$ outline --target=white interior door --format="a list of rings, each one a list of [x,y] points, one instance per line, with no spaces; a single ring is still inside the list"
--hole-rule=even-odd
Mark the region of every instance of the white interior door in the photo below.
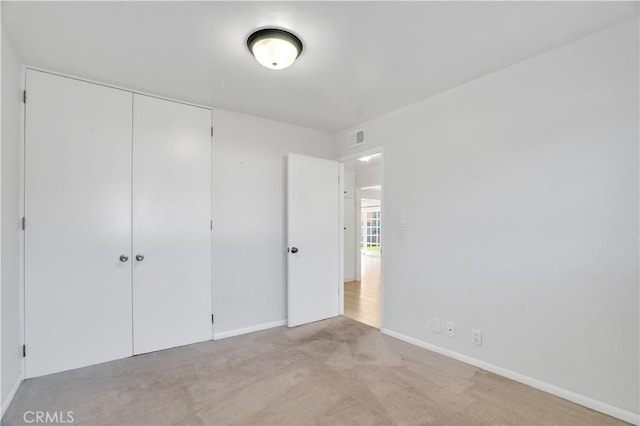
[[[25,136],[25,308],[26,376],[33,377],[102,362],[132,355],[131,320],[131,159],[132,93],[33,70],[26,70],[27,94]]]
[[[211,237],[211,110],[147,96],[134,94],[133,177],[133,306],[134,352],[137,354],[212,339]]]
[[[355,279],[356,234],[355,225],[355,200],[351,198],[345,198],[344,203],[344,282],[356,280]]]
[[[294,154],[288,155],[287,197],[288,247],[288,327],[295,326],[336,316],[339,314],[339,292],[342,279],[340,268],[341,209],[340,200],[342,196],[339,183],[340,167],[338,162]]]

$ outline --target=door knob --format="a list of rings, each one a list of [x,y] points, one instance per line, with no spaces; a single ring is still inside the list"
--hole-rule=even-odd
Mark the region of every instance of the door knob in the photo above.
[[[143,261],[144,259],[144,255],[141,254],[137,254],[139,255],[135,255],[137,256],[135,257],[137,261]]]
[[[129,258],[127,256],[123,255],[122,254],[119,258],[120,261],[124,263],[125,262],[127,262]]]
[[[290,253],[294,253],[294,254],[298,252],[298,248],[294,247],[292,247],[290,251],[292,252]]]

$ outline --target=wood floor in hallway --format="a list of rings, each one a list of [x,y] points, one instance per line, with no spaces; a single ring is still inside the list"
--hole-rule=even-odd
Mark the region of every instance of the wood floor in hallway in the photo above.
[[[345,306],[344,312],[346,316],[358,321],[376,328],[380,328],[381,290],[381,279],[380,256],[369,254],[362,257],[362,272],[361,281],[356,281],[346,282],[344,286],[344,300]]]

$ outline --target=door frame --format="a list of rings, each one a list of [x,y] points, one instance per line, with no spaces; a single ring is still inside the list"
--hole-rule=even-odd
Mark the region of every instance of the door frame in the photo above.
[[[382,248],[380,252],[380,312],[380,331],[384,330],[384,303],[385,285],[384,281],[385,259],[384,253],[385,241],[385,201],[385,181],[384,164],[385,166],[384,148],[381,146],[356,152],[339,157],[337,161],[341,163],[341,169],[344,169],[344,162],[353,160],[370,155],[377,154],[381,154],[382,158],[382,186],[380,203],[381,219],[381,228],[380,243]],[[341,270],[340,291],[340,315],[344,315],[344,267],[342,266]],[[340,233],[340,248],[341,264],[344,265],[344,232]],[[341,197],[342,221],[344,222],[344,197]],[[342,223],[340,229],[344,229],[344,223]],[[357,234],[361,233],[359,226]],[[360,193],[357,187],[355,192]],[[358,245],[361,239],[357,239]],[[359,264],[361,269],[361,262],[356,262]],[[357,270],[355,276],[359,276]]]
[[[22,63],[20,67],[20,95],[26,90],[26,75],[27,69],[43,72],[62,77],[68,78],[121,90],[129,91],[133,94],[138,94],[210,110],[212,127],[214,123],[213,106],[183,101],[138,90],[129,87],[106,83],[88,78],[65,73],[45,68]],[[25,152],[26,142],[26,104],[24,101],[20,106],[19,121],[19,160],[18,171],[19,175],[18,188],[18,217],[21,221],[25,214],[25,184],[26,162]],[[26,345],[26,329],[25,324],[26,320],[25,279],[25,231],[20,227],[18,239],[18,256],[19,318],[19,332],[21,339],[20,346]],[[26,357],[21,357],[21,371],[15,382],[21,382],[25,379],[26,369]],[[215,139],[211,134],[211,187],[213,191],[213,161],[215,148]],[[212,273],[211,284],[212,290],[211,305],[213,314],[214,304],[213,265],[213,260],[211,266]],[[213,220],[213,192],[211,193],[211,215]],[[211,323],[212,339],[214,341],[215,324]],[[211,230],[211,247],[213,251],[213,230]]]

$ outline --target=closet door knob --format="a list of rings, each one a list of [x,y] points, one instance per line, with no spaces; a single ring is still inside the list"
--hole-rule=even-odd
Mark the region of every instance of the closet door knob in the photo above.
[[[123,255],[122,254],[119,258],[120,261],[124,263],[125,262],[127,262],[129,258],[127,256]]]
[[[137,254],[139,255],[135,255],[137,256],[135,257],[137,261],[143,261],[144,259],[144,255],[141,254]]]

